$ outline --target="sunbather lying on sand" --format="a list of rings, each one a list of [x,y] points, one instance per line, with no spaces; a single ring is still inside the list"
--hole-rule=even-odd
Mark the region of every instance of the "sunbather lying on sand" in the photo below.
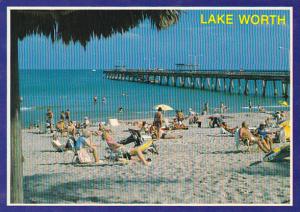
[[[269,141],[261,139],[262,138],[256,137],[250,132],[248,124],[246,122],[242,122],[242,128],[240,128],[239,133],[239,137],[242,139],[249,139],[251,145],[256,143],[263,152],[267,153],[271,151],[272,149],[272,147]]]
[[[114,141],[110,134],[108,132],[104,131],[102,135],[102,137],[106,142],[108,146],[109,146],[111,150],[115,152],[119,152],[123,155],[125,154],[129,154],[132,156],[137,155],[137,156],[141,162],[145,165],[150,165],[150,164],[145,158],[142,152],[139,148],[140,147],[133,148],[129,148],[125,146]]]
[[[174,130],[181,129],[187,130],[189,128],[183,124],[182,121],[178,122],[177,123],[177,119],[175,118],[173,123],[173,127],[170,129]]]
[[[227,131],[228,132],[232,134],[234,134],[238,127],[232,128],[229,127],[225,121],[223,121],[220,125],[220,127]]]
[[[182,138],[182,136],[180,135],[177,136],[173,135],[167,134],[167,132],[163,130],[162,129],[160,135],[162,136],[159,138],[164,139],[175,139]],[[157,129],[156,127],[152,125],[150,128],[149,132],[153,139],[157,139],[158,137]]]

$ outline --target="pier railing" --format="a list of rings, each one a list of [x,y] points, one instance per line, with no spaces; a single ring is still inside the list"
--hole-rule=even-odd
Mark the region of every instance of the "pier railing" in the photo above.
[[[266,90],[267,84],[271,82],[273,85],[273,92],[274,96],[278,96],[277,82],[280,82],[282,87],[281,92],[282,97],[288,97],[288,89],[290,82],[290,71],[243,71],[237,70],[233,71],[227,70],[217,70],[213,71],[203,70],[205,71],[197,70],[148,70],[126,69],[112,69],[110,70],[105,70],[104,73],[107,79],[129,81],[135,82],[150,83],[162,85],[177,86],[182,87],[199,88],[203,90],[208,90],[223,91],[233,93],[235,84],[237,84],[238,90],[238,92],[247,95],[250,93],[249,82],[254,81],[254,94],[258,95],[258,81],[261,81],[260,92],[263,96],[266,96]],[[242,84],[245,86],[242,92]],[[233,82],[237,80],[237,83]]]

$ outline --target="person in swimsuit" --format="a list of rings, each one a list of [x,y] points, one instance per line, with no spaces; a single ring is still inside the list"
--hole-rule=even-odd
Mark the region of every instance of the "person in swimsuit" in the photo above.
[[[160,130],[161,132],[162,122],[163,121],[162,114],[162,109],[163,108],[159,107],[157,112],[156,112],[154,116],[154,120],[153,125],[156,127],[157,131],[157,139],[159,139],[161,135]]]
[[[125,146],[121,144],[120,144],[113,140],[113,139],[107,131],[103,131],[102,135],[102,139],[105,140],[110,149],[114,152],[119,152],[123,155],[128,153],[129,154],[132,156],[133,154],[134,156],[136,151],[137,155],[137,156],[141,162],[145,165],[150,165],[148,161],[145,158],[142,152],[139,148],[140,147],[132,148],[128,148]]]
[[[49,108],[48,108],[46,116],[46,123],[49,124],[50,132],[53,133],[53,117],[54,115],[51,109]]]
[[[65,113],[65,118],[68,123],[70,120],[70,111],[68,108]]]
[[[61,111],[60,118],[61,121],[64,121],[65,119],[65,112],[63,111]]]
[[[92,152],[96,163],[100,162],[99,161],[98,152],[97,154],[96,146],[92,141],[92,134],[91,132],[87,130],[83,130],[82,135],[76,140],[75,145],[75,150],[79,151],[81,149],[85,147],[89,147]]]
[[[266,141],[254,136],[250,131],[247,123],[245,122],[246,121],[242,122],[242,128],[240,128],[239,133],[239,137],[242,139],[249,139],[249,140],[252,144],[256,143],[263,152],[267,153],[271,151],[271,145],[267,142]]]

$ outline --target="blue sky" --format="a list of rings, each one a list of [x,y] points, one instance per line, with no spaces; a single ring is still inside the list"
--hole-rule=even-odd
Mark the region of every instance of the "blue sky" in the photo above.
[[[175,68],[175,63],[183,63],[198,64],[200,69],[233,69],[280,70],[288,69],[290,33],[289,22],[289,11],[217,11],[207,10],[205,11],[183,11],[178,23],[164,30],[158,31],[147,21],[144,22],[137,27],[124,34],[117,34],[107,39],[94,39],[88,43],[85,50],[79,43],[72,43],[66,47],[60,40],[52,43],[51,39],[43,36],[37,35],[30,36],[19,42],[19,64],[21,69],[105,69],[112,68],[116,65],[124,65],[129,68]],[[287,25],[240,25],[236,19],[238,14],[268,14],[285,15],[287,19]],[[233,25],[200,25],[200,13],[206,16],[210,14],[228,14],[231,13],[235,16]]]

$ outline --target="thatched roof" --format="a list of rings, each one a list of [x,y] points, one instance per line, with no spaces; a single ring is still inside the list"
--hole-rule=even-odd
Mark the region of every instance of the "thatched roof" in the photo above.
[[[61,39],[67,44],[71,41],[79,41],[84,47],[91,37],[101,38],[102,37],[106,38],[116,33],[123,33],[137,26],[146,19],[150,20],[151,24],[159,30],[169,26],[177,22],[179,17],[180,12],[175,10],[57,10],[53,11],[47,10],[34,11],[30,10],[16,10],[12,12],[12,19],[14,19],[17,26],[14,26],[17,31],[18,38],[22,40],[25,37],[32,34],[41,34],[51,37],[53,41]]]

